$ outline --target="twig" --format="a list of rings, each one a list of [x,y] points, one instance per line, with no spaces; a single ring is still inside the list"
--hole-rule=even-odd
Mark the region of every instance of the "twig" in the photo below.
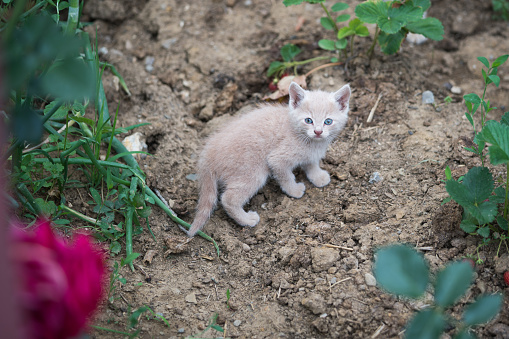
[[[375,338],[381,333],[385,326],[386,325],[382,323],[372,335],[371,338],[373,339]]]
[[[311,74],[314,72],[324,68],[330,67],[338,65],[341,65],[345,63],[343,62],[336,62],[332,63],[329,63],[322,65],[319,66],[314,68],[305,74],[305,78],[306,78]]]
[[[375,104],[371,110],[369,115],[366,121],[368,123],[370,123],[372,120],[376,109],[379,103],[379,102],[383,95],[383,93],[380,93],[375,103]]]
[[[340,283],[353,279],[352,277],[348,277],[343,279],[339,281],[338,281],[330,286],[330,288],[331,288],[339,284]]]
[[[355,250],[352,248],[336,245],[330,244],[324,244],[323,246],[331,248],[341,249],[351,251]]]

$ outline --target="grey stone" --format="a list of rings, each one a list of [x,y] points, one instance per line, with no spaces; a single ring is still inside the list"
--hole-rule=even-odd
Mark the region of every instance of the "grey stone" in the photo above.
[[[434,102],[434,96],[432,92],[428,90],[422,93],[422,103],[425,104],[433,104]]]

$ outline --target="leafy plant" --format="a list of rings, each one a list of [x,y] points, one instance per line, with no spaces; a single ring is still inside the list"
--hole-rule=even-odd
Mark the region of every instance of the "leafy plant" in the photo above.
[[[439,338],[448,327],[456,327],[456,332],[453,339],[477,338],[470,330],[476,326],[488,322],[498,314],[502,305],[503,298],[500,294],[482,295],[466,307],[460,319],[456,319],[447,312],[466,292],[473,282],[474,272],[470,263],[463,261],[457,261],[449,264],[437,273],[436,278],[432,283],[434,294],[433,305],[416,313],[407,324],[405,338]],[[388,292],[400,296],[414,299],[422,297],[426,291],[431,280],[428,266],[423,257],[411,247],[399,244],[381,248],[376,252],[373,272],[379,285]]]
[[[108,296],[108,300],[112,303],[116,300],[115,295],[117,287],[117,282],[122,284],[126,284],[126,279],[122,277],[120,272],[120,268],[130,264],[141,254],[139,253],[132,253],[126,257],[121,259],[120,264],[117,262],[114,263],[114,267],[110,275],[109,284]]]
[[[267,76],[269,77],[274,76],[277,82],[284,74],[287,70],[293,68],[294,73],[297,74],[297,67],[311,62],[321,60],[328,59],[328,57],[318,57],[302,61],[296,61],[294,58],[302,52],[300,48],[293,44],[285,44],[280,50],[280,54],[284,62],[276,61],[271,62],[267,71]]]
[[[497,15],[495,15],[495,18],[501,18],[502,20],[509,21],[509,1],[505,0],[492,0],[492,3],[493,11],[497,13]]]
[[[376,29],[373,43],[369,50],[368,54],[371,56],[377,40],[383,52],[390,55],[396,53],[399,49],[403,40],[409,32],[421,34],[430,39],[439,41],[443,39],[444,30],[442,24],[438,19],[429,17],[423,19],[423,14],[431,5],[430,0],[416,0],[402,1],[396,0],[387,2],[380,0],[368,0],[356,6],[355,11],[356,15],[363,23],[376,24]]]
[[[10,198],[14,206],[22,206],[25,217],[34,219],[41,214],[45,214],[57,224],[64,226],[70,223],[69,216],[77,218],[90,224],[97,232],[98,239],[111,241],[110,249],[114,254],[121,251],[121,239],[125,237],[125,246],[127,258],[132,253],[133,235],[141,233],[143,220],[151,233],[148,217],[151,211],[149,204],[157,204],[176,222],[188,228],[189,224],[185,223],[146,186],[145,175],[132,155],[115,136],[120,133],[124,133],[143,124],[122,128],[117,127],[118,110],[113,118],[109,115],[108,105],[101,80],[103,72],[108,69],[118,77],[125,91],[130,94],[124,81],[113,66],[99,61],[96,44],[92,44],[87,33],[83,31],[79,20],[83,2],[78,0],[62,1],[40,0],[33,3],[26,9],[27,0],[5,2],[9,11],[0,12],[0,24],[2,56],[2,69],[6,70],[2,79],[7,100],[5,107],[7,113],[4,117],[11,133],[10,146],[7,152],[11,165],[11,177],[16,199]],[[87,202],[93,208],[83,214],[75,210],[66,200],[66,191],[71,188],[85,189],[93,199]],[[67,9],[67,21],[60,20],[59,14],[62,9]],[[203,233],[198,233],[209,240],[214,241]],[[48,137],[40,144],[43,135]]]
[[[452,178],[450,169],[446,167],[446,190],[450,196],[446,201],[455,200],[463,209],[463,219],[460,226],[466,233],[482,235],[483,241],[482,247],[494,239],[500,240],[500,246],[508,237],[509,189],[509,177],[494,178],[490,170],[485,165],[486,156],[488,156],[492,165],[505,165],[507,173],[509,173],[509,112],[505,113],[500,122],[493,120],[487,120],[487,113],[494,109],[486,98],[487,87],[493,83],[498,87],[500,79],[497,74],[498,68],[508,59],[509,55],[503,55],[495,60],[491,65],[485,57],[477,58],[487,68],[482,70],[484,85],[484,90],[481,97],[475,93],[471,93],[464,96],[467,111],[465,114],[474,131],[474,136],[472,147],[465,147],[465,149],[479,156],[482,166],[471,168],[465,176],[456,180]],[[480,127],[476,126],[474,116],[480,110]],[[487,144],[489,145],[487,155],[485,150]]]
[[[187,337],[189,339],[197,339],[202,338],[201,336],[207,331],[210,329],[212,329],[221,333],[224,333],[225,330],[219,325],[217,323],[218,314],[216,313],[214,313],[212,317],[209,320],[209,322],[206,328],[198,334]]]

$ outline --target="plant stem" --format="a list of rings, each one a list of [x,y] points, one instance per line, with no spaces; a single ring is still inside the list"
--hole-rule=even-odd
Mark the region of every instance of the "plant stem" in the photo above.
[[[66,33],[70,35],[74,35],[78,26],[79,16],[79,0],[69,0],[68,17],[67,25],[66,29]]]
[[[323,3],[320,3],[320,4],[322,8],[325,12],[330,21],[333,23],[333,26],[337,36],[339,30],[336,24],[334,19],[331,16],[329,12]]]
[[[369,49],[367,53],[369,57],[370,61],[372,57],[373,56],[374,48],[378,39],[379,34],[380,32],[380,30],[377,24],[376,26],[375,35],[373,41],[373,42]]]

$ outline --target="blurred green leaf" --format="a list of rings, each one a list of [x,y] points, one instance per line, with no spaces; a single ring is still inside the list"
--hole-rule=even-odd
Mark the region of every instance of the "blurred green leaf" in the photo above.
[[[377,250],[374,268],[374,272],[376,279],[381,286],[389,292],[398,295],[414,298],[418,298],[425,292],[429,279],[429,271],[423,257],[413,249],[404,245],[393,245]]]
[[[509,57],[509,55],[507,54],[499,57],[493,62],[492,67],[499,67],[501,65],[506,62]]]
[[[443,270],[438,273],[435,285],[435,300],[436,304],[444,308],[447,308],[457,301],[468,289],[473,279],[473,270],[470,264],[467,262],[460,261],[449,264]]]
[[[440,337],[445,327],[446,322],[442,313],[440,313],[433,309],[427,309],[417,313],[409,322],[406,330],[403,337],[410,339],[418,338],[421,339],[436,339]]]
[[[486,68],[490,68],[489,62],[487,58],[483,57],[477,57],[477,58]]]
[[[414,33],[421,34],[428,38],[432,40],[439,41],[443,39],[444,29],[442,23],[437,18],[427,17],[429,18],[419,19],[416,21],[407,23],[405,27],[411,32]]]
[[[293,60],[300,52],[301,54],[301,49],[296,46],[297,45],[291,44],[287,44],[283,46],[282,47],[280,51],[282,57],[285,62],[289,62]]]
[[[509,163],[509,126],[498,122],[494,120],[486,121],[486,124],[480,134],[479,132],[481,140],[491,144],[488,149],[489,150],[490,162],[494,165]]]
[[[326,39],[322,39],[318,41],[318,46],[323,49],[332,51],[336,49],[335,45],[335,41]]]
[[[322,17],[321,19],[320,17],[320,22],[322,26],[323,27],[328,30],[334,30],[336,26],[335,24],[330,18],[326,17]]]
[[[503,299],[502,295],[498,294],[491,295],[483,295],[477,299],[474,303],[469,305],[465,310],[462,319],[465,324],[469,326],[477,325],[485,323],[489,321],[497,315],[500,310],[502,305]]]
[[[350,7],[349,6],[347,3],[338,2],[333,5],[332,4],[331,10],[334,12],[336,12],[344,10]]]
[[[395,54],[399,50],[403,40],[407,34],[401,30],[395,34],[388,34],[382,31],[380,34],[378,39],[382,52],[389,55]]]
[[[336,19],[335,22],[337,23],[344,22],[350,19],[351,16],[348,14],[341,14],[343,15],[339,15]]]

